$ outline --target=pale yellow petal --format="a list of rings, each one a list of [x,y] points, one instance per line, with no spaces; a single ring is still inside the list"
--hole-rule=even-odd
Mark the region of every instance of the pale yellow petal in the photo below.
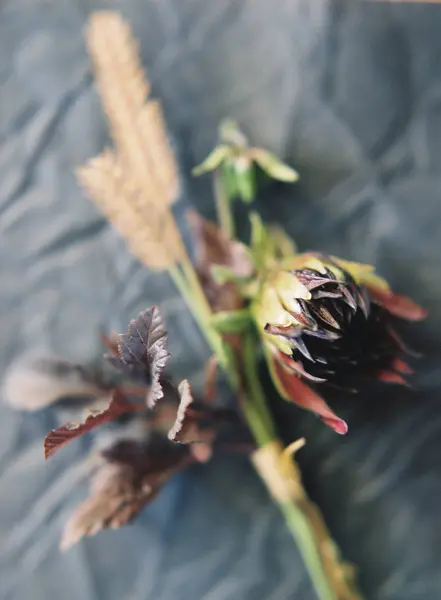
[[[375,273],[364,273],[360,279],[360,283],[364,285],[369,286],[370,285],[374,287],[379,288],[385,291],[390,291],[390,287],[386,280],[380,276]]]
[[[360,263],[353,261],[349,261],[335,257],[331,257],[339,266],[350,274],[357,283],[360,283],[363,276],[376,270],[372,265]]]
[[[261,327],[265,327],[269,323],[276,326],[287,327],[291,325],[293,321],[292,315],[285,310],[280,301],[276,290],[272,287],[267,285],[264,288],[260,298],[254,311],[258,322]]]
[[[322,274],[326,274],[326,267],[330,267],[327,265],[322,261],[316,257],[312,256],[309,256],[304,260],[301,268],[306,268],[317,271]]]
[[[287,338],[282,336],[272,335],[264,332],[263,337],[265,343],[273,346],[285,354],[292,356],[292,348],[291,344]]]
[[[294,299],[298,299],[311,300],[311,293],[292,272],[280,271],[274,278],[273,282],[283,303],[291,310],[289,307],[289,303]],[[293,308],[294,312],[298,312],[298,309]]]
[[[390,288],[386,280],[375,273],[375,267],[371,265],[357,262],[347,261],[343,259],[332,257],[341,267],[349,273],[358,284],[365,285],[372,285],[388,291]]]

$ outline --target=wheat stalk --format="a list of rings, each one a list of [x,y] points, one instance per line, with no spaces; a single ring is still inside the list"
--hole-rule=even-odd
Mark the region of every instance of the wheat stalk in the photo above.
[[[92,15],[86,29],[86,39],[102,104],[108,118],[111,134],[115,144],[115,151],[109,150],[91,160],[88,164],[78,169],[77,174],[79,182],[124,237],[133,253],[148,266],[155,269],[165,269],[176,263],[185,252],[179,232],[170,209],[179,192],[179,178],[175,158],[167,135],[165,123],[160,104],[149,99],[150,85],[142,67],[137,44],[128,25],[116,12],[99,12]]]
[[[139,192],[130,180],[125,177],[123,168],[114,152],[108,150],[94,158],[86,165],[77,170],[77,178],[86,191],[92,197],[115,227],[126,240],[130,249],[142,262],[155,269],[165,269],[179,259],[179,250],[175,252],[179,245],[175,239],[179,236],[173,219],[168,210],[159,210],[155,203],[139,203]]]

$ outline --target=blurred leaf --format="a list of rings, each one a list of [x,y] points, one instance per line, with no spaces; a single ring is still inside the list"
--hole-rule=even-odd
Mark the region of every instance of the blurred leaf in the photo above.
[[[291,257],[297,254],[297,248],[295,243],[292,239],[281,226],[277,225],[270,225],[268,228],[268,232],[273,244],[275,252],[278,258],[282,259]]]
[[[298,173],[292,168],[281,161],[272,153],[266,150],[259,148],[251,148],[248,154],[260,167],[264,171],[273,178],[285,182],[292,183],[297,181],[299,177]]]
[[[266,226],[258,214],[254,212],[250,213],[251,229],[251,250],[252,258],[257,268],[261,269],[284,259],[292,259],[296,254],[296,247],[293,240],[286,234],[282,227],[276,225]]]
[[[61,404],[79,409],[106,395],[113,386],[107,381],[104,373],[91,366],[75,364],[70,361],[54,356],[47,356],[43,355],[21,359],[11,365],[3,377],[1,392],[6,401],[15,409],[29,411],[37,411],[54,404],[58,406]]]
[[[214,353],[207,362],[205,366],[204,375],[204,397],[205,401],[211,402],[214,398],[216,394],[216,377],[218,372],[219,366],[219,362],[217,357]]]
[[[78,506],[65,527],[60,547],[65,551],[84,537],[93,535],[105,528],[118,528],[126,524],[139,514],[143,507],[154,499],[164,484],[179,470],[192,462],[187,450],[169,442],[166,437],[158,450],[147,443],[132,440],[120,441],[104,453],[104,461],[92,480],[90,496]]]
[[[214,280],[217,284],[222,285],[229,282],[236,282],[238,278],[232,270],[228,267],[220,265],[213,265],[211,269],[211,274]]]
[[[220,166],[225,160],[231,156],[231,150],[229,146],[225,144],[221,144],[214,149],[207,157],[204,161],[192,169],[192,175],[198,176],[214,170]]]
[[[203,403],[196,402],[193,396],[189,382],[184,379],[179,386],[180,403],[178,409],[175,423],[168,433],[168,437],[171,441],[183,444],[198,445],[202,444],[205,446],[204,461],[211,457],[212,451],[212,447],[222,426],[226,424],[230,427],[239,423],[239,418],[236,412],[228,409],[212,408]]]
[[[239,241],[228,239],[220,230],[215,223],[205,220],[196,211],[190,211],[188,216],[193,233],[195,242],[196,265],[203,270],[209,272],[214,264],[228,267],[236,277],[249,277],[253,271],[253,266],[248,248]]]
[[[227,118],[222,120],[219,126],[219,136],[222,142],[234,147],[235,149],[239,149],[246,150],[249,146],[248,140],[245,135],[241,130],[236,120],[231,118]]]
[[[226,237],[215,224],[204,219],[193,210],[188,216],[194,239],[195,266],[208,300],[214,312],[222,310],[232,310],[243,307],[243,300],[236,284],[231,281],[222,284],[218,283],[213,275],[212,269],[216,265],[227,268],[236,278],[245,278],[251,276],[254,266],[250,256],[249,250],[244,244]]]
[[[79,423],[68,423],[63,426],[52,431],[46,436],[44,443],[44,450],[45,458],[48,458],[63,446],[97,427],[103,424],[117,419],[124,414],[139,410],[139,406],[128,401],[122,393],[116,388],[109,396],[107,406],[98,412],[93,412],[89,411],[84,421]]]
[[[235,311],[222,311],[217,313],[213,316],[211,321],[216,330],[223,334],[234,333],[240,333],[250,326],[251,320],[249,309],[242,309]]]
[[[229,162],[225,162],[221,165],[220,174],[223,188],[227,196],[230,201],[236,198],[239,194],[236,179],[236,175],[234,165],[231,161],[227,161]]]
[[[127,465],[105,464],[95,477],[91,496],[81,503],[76,509],[65,527],[60,546],[62,550],[66,550],[86,536],[91,536],[106,528],[118,528],[129,522],[138,514],[145,504],[155,496],[156,492],[153,488],[138,489],[133,480],[133,469]]]
[[[169,439],[175,442],[179,442],[184,444],[188,444],[198,442],[207,442],[207,435],[202,430],[199,424],[199,420],[196,413],[189,407],[193,404],[194,400],[188,380],[183,380],[179,386],[180,402],[176,419],[174,424],[168,435]],[[209,437],[211,442],[214,434],[210,431]]]
[[[256,186],[255,173],[254,169],[252,165],[247,169],[242,170],[242,167],[235,164],[235,183],[237,191],[237,194],[244,203],[249,204],[254,200],[256,193]]]
[[[258,269],[265,268],[267,265],[275,260],[275,250],[273,242],[270,237],[268,231],[259,215],[255,212],[250,213],[251,229],[251,249],[253,261]]]

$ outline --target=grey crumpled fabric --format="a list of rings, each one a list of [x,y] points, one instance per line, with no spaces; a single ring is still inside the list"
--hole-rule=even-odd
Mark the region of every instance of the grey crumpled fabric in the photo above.
[[[400,292],[408,293],[431,309],[429,320],[421,326],[402,329],[426,358],[419,360],[414,392],[392,387],[370,390],[355,400],[336,399],[351,428],[343,439],[300,410],[276,403],[287,441],[304,434],[310,442],[300,455],[309,491],[322,509],[346,557],[359,566],[361,587],[369,600],[438,600],[441,592],[441,537],[440,370],[441,276],[441,9],[437,6],[355,1],[261,0],[131,0],[100,3],[93,0],[2,0],[0,7],[0,360],[2,370],[22,352],[50,350],[74,359],[93,359],[99,351],[98,333],[103,330],[124,330],[129,319],[148,304],[159,303],[167,316],[176,373],[199,383],[207,349],[194,323],[166,277],[149,273],[128,253],[124,243],[77,187],[72,170],[99,151],[109,142],[81,32],[88,14],[98,8],[116,8],[128,16],[140,41],[156,95],[162,100],[181,163],[184,186],[179,211],[193,204],[210,217],[213,211],[208,180],[191,181],[190,170],[214,145],[217,122],[226,115],[236,118],[254,143],[278,152],[301,172],[301,182],[293,187],[273,186],[260,194],[259,209],[265,217],[283,222],[303,249],[311,247],[375,264]],[[279,600],[315,598],[297,551],[262,486],[245,460],[222,458],[174,479],[134,525],[117,532],[105,532],[60,556],[56,545],[66,516],[87,492],[81,471],[73,465],[85,456],[91,440],[79,440],[45,464],[41,440],[55,422],[52,414],[24,415],[0,406],[0,598],[4,600],[77,599],[136,600]]]

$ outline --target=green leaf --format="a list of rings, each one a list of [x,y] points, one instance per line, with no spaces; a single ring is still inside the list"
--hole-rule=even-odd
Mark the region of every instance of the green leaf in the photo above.
[[[235,181],[238,195],[244,203],[249,204],[254,200],[256,193],[256,184],[254,168],[251,162],[247,165],[244,157],[235,160],[234,164],[235,170]]]
[[[222,163],[220,171],[221,179],[223,188],[230,202],[237,197],[239,193],[237,187],[234,167],[230,160]]]
[[[225,144],[223,144],[216,147],[207,157],[202,163],[192,169],[192,175],[198,176],[213,170],[217,168],[226,160],[231,156],[231,150],[229,146]]]
[[[275,253],[279,259],[290,258],[297,253],[297,248],[295,243],[292,239],[281,226],[277,225],[269,225],[269,235],[273,245]]]
[[[275,260],[274,246],[266,228],[265,227],[261,218],[255,211],[250,214],[251,228],[251,251],[253,259],[257,269],[263,268]]]
[[[236,148],[247,149],[249,146],[247,138],[241,130],[237,122],[234,119],[228,118],[223,120],[220,124],[219,129],[219,136],[221,141],[227,145],[232,146]]]
[[[248,154],[260,167],[263,170],[274,179],[291,183],[296,182],[299,178],[298,173],[293,169],[278,159],[277,156],[270,152],[260,148],[251,148]]]
[[[267,243],[268,234],[259,215],[254,211],[250,213],[251,229],[251,247],[253,251]]]
[[[270,266],[271,264],[287,258],[292,258],[297,252],[296,246],[294,242],[287,234],[281,226],[277,225],[265,226],[259,215],[254,212],[250,214],[251,226],[251,252],[256,268],[261,269]]]
[[[215,265],[217,264],[211,266],[210,272],[214,279],[217,284],[222,285],[229,282],[237,282],[237,276],[231,268],[223,265]]]
[[[257,280],[239,276],[231,269],[222,265],[213,265],[210,271],[213,278],[217,284],[222,285],[226,283],[232,282],[236,284],[242,297],[245,298],[250,299],[255,297],[258,291],[258,284]]]
[[[256,189],[255,169],[251,161],[249,161],[247,156],[242,154],[234,157],[228,157],[228,160],[223,162],[221,166],[221,171],[222,183],[226,193],[230,201],[238,197],[246,203],[251,203],[255,197]]]
[[[236,333],[240,333],[247,329],[252,324],[250,313],[248,309],[242,309],[235,311],[225,311],[219,312],[213,315],[211,321],[214,328],[220,333],[227,334]]]

